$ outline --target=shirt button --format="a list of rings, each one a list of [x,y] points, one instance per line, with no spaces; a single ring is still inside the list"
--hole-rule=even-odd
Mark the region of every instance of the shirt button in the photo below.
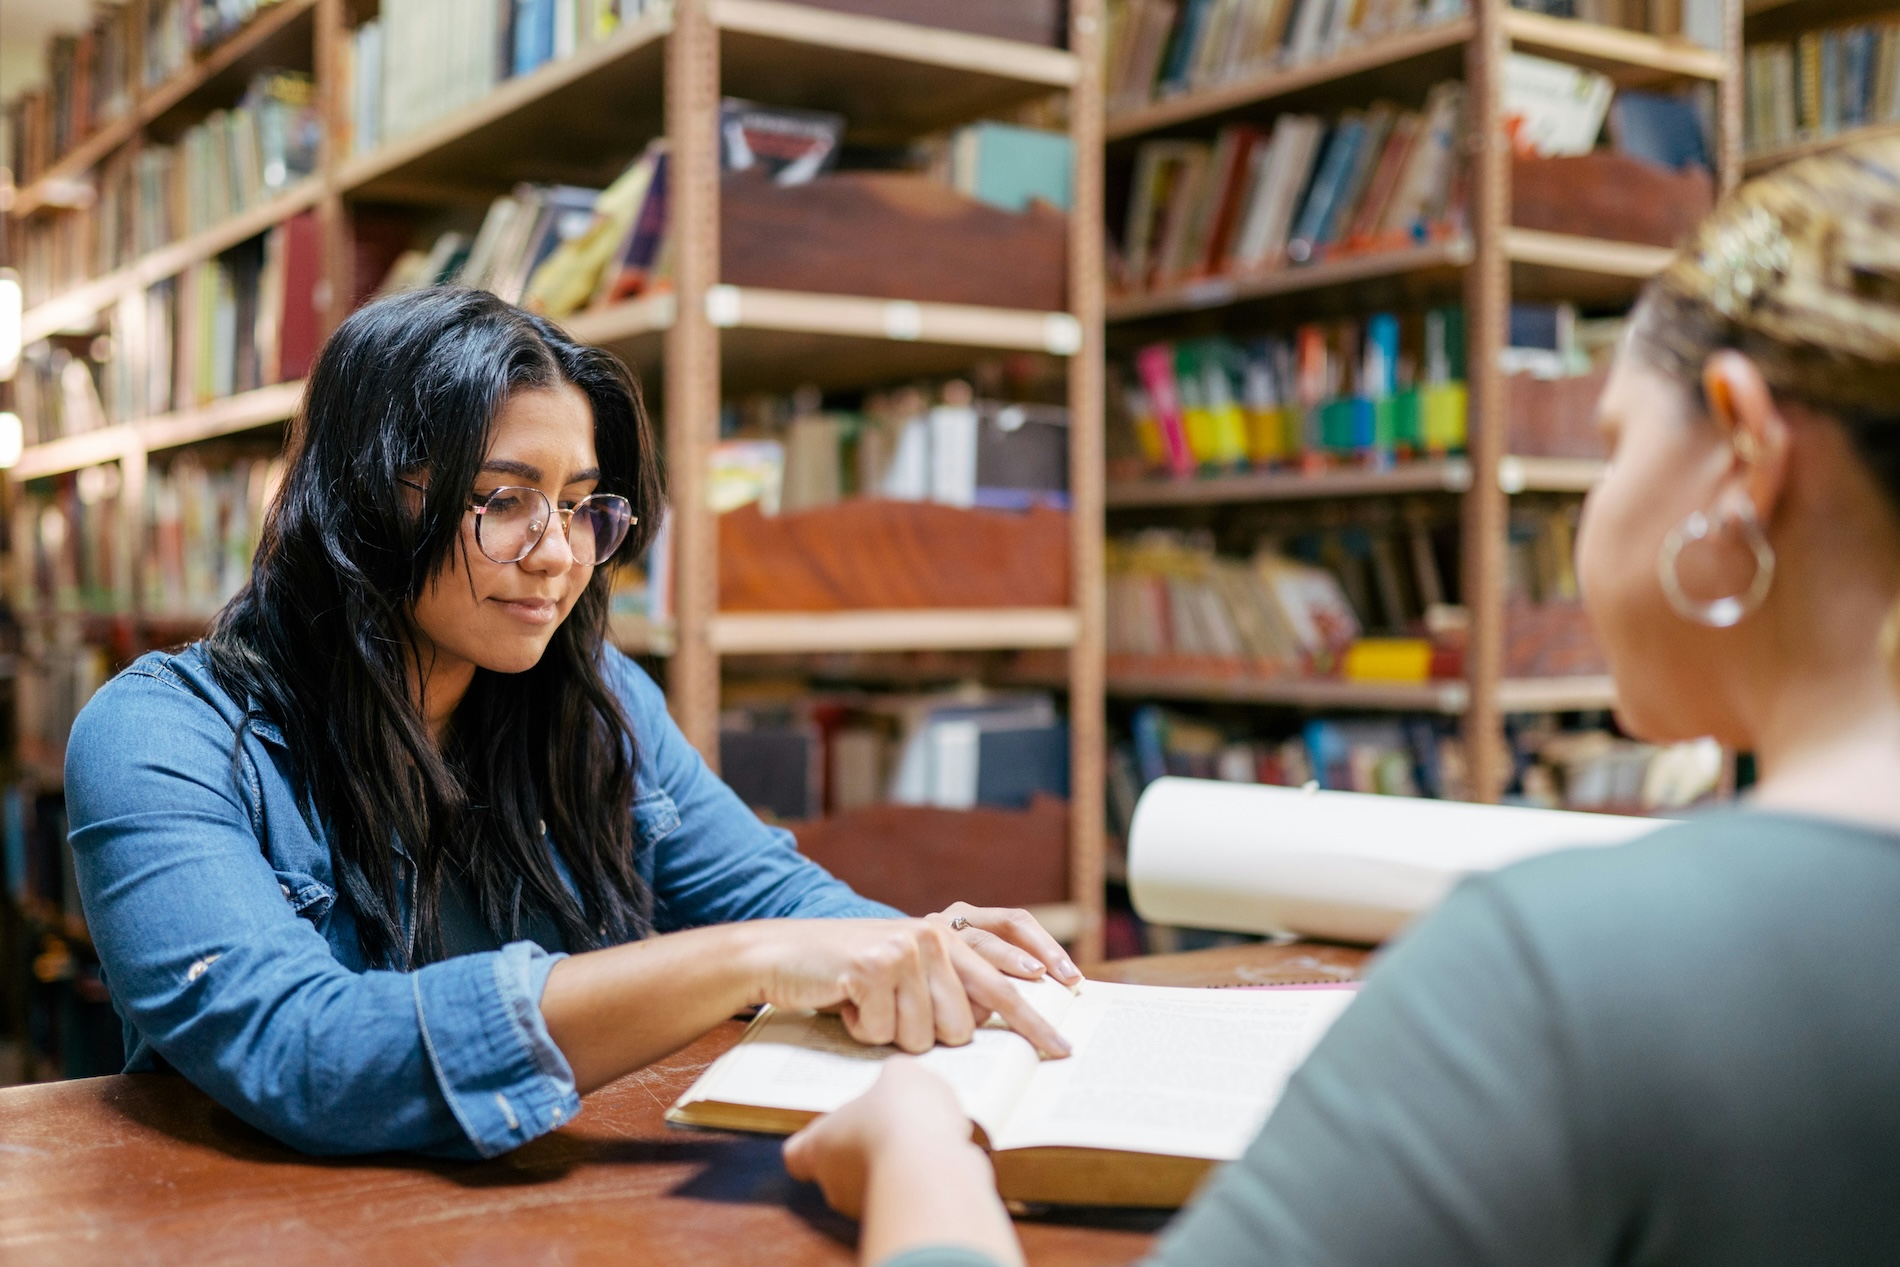
[[[545,836],[547,831],[545,820],[537,820],[537,829],[538,833]]]
[[[280,882],[280,889],[284,897],[289,898],[291,895],[291,891],[287,885]]]

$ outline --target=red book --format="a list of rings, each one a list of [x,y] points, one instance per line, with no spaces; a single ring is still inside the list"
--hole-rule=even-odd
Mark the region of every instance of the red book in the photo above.
[[[308,210],[285,222],[285,240],[283,307],[279,338],[279,376],[282,381],[292,381],[307,376],[320,345],[322,324],[318,296],[322,275],[321,239],[316,213]]]

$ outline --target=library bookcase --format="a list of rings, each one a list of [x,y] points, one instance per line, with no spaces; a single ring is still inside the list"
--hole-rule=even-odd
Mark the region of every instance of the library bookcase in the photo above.
[[[1757,75],[1772,79],[1756,56],[1766,49],[1779,45],[1798,58],[1801,36],[1820,36],[1862,26],[1886,32],[1886,48],[1870,47],[1871,58],[1889,62],[1900,49],[1900,7],[1887,0],[1744,0],[1743,37],[1744,111],[1752,113],[1756,107],[1773,113],[1775,84],[1754,82]],[[1893,90],[1891,64],[1883,72],[1876,63],[1853,73],[1841,66],[1832,80],[1808,104],[1820,105],[1823,95],[1834,93],[1838,109],[1844,86],[1859,85],[1866,100],[1851,105],[1852,119],[1809,120],[1802,105],[1790,100],[1779,105],[1791,117],[1785,134],[1757,135],[1753,120],[1747,129],[1744,169],[1751,177],[1798,158],[1827,151],[1857,140],[1900,136],[1900,105]],[[1757,102],[1757,90],[1767,93],[1769,100]]]
[[[1427,25],[1348,44],[1332,55],[1230,79],[1216,86],[1109,110],[1104,130],[1109,152],[1150,139],[1207,137],[1228,122],[1269,126],[1281,111],[1334,112],[1384,99],[1415,107],[1428,85],[1462,76],[1466,90],[1464,157],[1469,185],[1464,231],[1448,238],[1237,276],[1216,276],[1106,300],[1106,346],[1119,355],[1151,341],[1289,327],[1309,317],[1364,314],[1383,306],[1463,301],[1467,315],[1468,439],[1463,454],[1375,469],[1340,468],[1309,473],[1273,471],[1194,479],[1149,478],[1107,482],[1104,499],[1112,526],[1122,512],[1139,511],[1141,524],[1174,510],[1192,522],[1261,505],[1441,495],[1460,498],[1460,589],[1470,620],[1464,679],[1388,685],[1326,678],[1246,678],[1108,674],[1108,697],[1269,706],[1310,712],[1420,712],[1461,717],[1473,799],[1496,800],[1510,782],[1505,715],[1605,710],[1615,698],[1607,676],[1506,677],[1506,542],[1510,500],[1524,493],[1583,494],[1601,474],[1602,461],[1511,453],[1506,377],[1501,364],[1513,299],[1623,304],[1670,259],[1670,248],[1529,229],[1512,224],[1512,154],[1502,110],[1502,79],[1508,54],[1518,50],[1603,72],[1620,88],[1712,84],[1717,189],[1729,188],[1742,176],[1740,48],[1743,16],[1740,0],[1723,6],[1724,49],[1512,7],[1504,0],[1468,0],[1461,13]]]
[[[1042,45],[874,16],[877,4],[808,5],[790,0],[671,0],[443,115],[361,154],[340,143],[349,106],[337,88],[352,26],[376,14],[375,0],[280,0],[160,85],[134,93],[126,111],[10,190],[9,243],[25,225],[68,214],[78,187],[115,154],[230,103],[255,68],[282,65],[311,71],[326,126],[317,172],[240,215],[27,302],[23,341],[95,332],[115,304],[310,210],[321,229],[323,328],[341,321],[358,283],[352,227],[359,207],[477,207],[525,179],[602,184],[660,135],[671,147],[672,290],[565,320],[575,337],[612,349],[634,366],[658,412],[667,463],[675,560],[672,621],[616,626],[624,650],[664,658],[668,700],[686,735],[710,762],[718,762],[722,658],[737,654],[1038,649],[1063,658],[1071,749],[1069,902],[1038,909],[1084,963],[1100,957],[1102,917],[1102,378],[1100,0],[1070,0],[1066,30]],[[980,356],[1024,352],[1064,359],[1070,420],[1070,603],[1063,607],[722,614],[718,609],[718,517],[707,507],[706,470],[724,395],[745,387],[872,387],[964,371]],[[1028,105],[1063,93],[1075,168],[1065,256],[1068,302],[1055,312],[736,287],[721,280],[719,108],[722,95],[843,113],[848,133],[888,146]],[[123,506],[140,507],[151,453],[248,436],[286,436],[303,384],[290,381],[29,445],[8,475],[16,499],[25,482],[110,465]],[[112,612],[71,619],[40,643],[113,640],[114,658],[198,632],[141,608],[137,578],[122,575]],[[58,790],[60,752],[26,745],[20,764],[42,789]],[[118,516],[122,559],[139,560],[137,513]]]

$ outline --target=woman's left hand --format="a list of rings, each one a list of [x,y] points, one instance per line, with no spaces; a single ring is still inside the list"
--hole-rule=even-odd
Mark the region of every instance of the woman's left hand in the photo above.
[[[948,1157],[972,1148],[971,1125],[946,1082],[910,1057],[889,1058],[872,1089],[836,1111],[811,1123],[788,1139],[782,1149],[787,1170],[794,1179],[819,1183],[829,1205],[852,1218],[862,1218],[868,1177],[881,1164],[899,1156],[929,1171]]]
[[[1072,986],[1082,981],[1082,975],[1052,935],[1027,911],[1016,908],[980,908],[959,901],[925,919],[955,929],[958,936],[1004,974],[1033,981],[1042,977],[1045,971],[1063,985]]]

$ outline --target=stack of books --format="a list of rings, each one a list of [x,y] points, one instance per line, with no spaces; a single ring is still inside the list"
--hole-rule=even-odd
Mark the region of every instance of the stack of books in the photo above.
[[[362,155],[485,97],[499,83],[570,55],[668,0],[383,0],[378,16],[357,26],[343,46],[339,99],[348,105],[347,152]]]
[[[1132,189],[1123,231],[1118,282],[1127,293],[1164,291],[1207,277],[1265,272],[1348,253],[1382,250],[1463,236],[1465,211],[1464,168],[1460,145],[1465,97],[1462,83],[1449,80],[1433,88],[1419,111],[1382,102],[1329,121],[1311,115],[1283,114],[1268,132],[1244,124],[1223,128],[1213,141],[1160,140],[1143,143],[1136,151]]]

